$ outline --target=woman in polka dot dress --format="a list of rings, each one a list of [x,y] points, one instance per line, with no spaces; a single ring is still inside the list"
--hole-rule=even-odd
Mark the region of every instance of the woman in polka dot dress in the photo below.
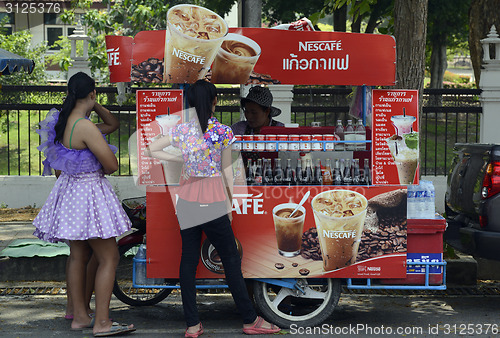
[[[53,169],[61,172],[47,200],[33,223],[36,228],[34,235],[48,242],[69,241],[71,254],[67,275],[67,282],[71,286],[74,314],[71,329],[93,327],[94,336],[102,336],[133,331],[135,327],[110,322],[109,307],[116,270],[119,258],[115,237],[119,236],[130,229],[130,222],[109,182],[104,176],[117,170],[116,147],[109,145],[103,136],[112,132],[118,128],[119,122],[109,111],[96,102],[95,81],[84,73],[80,72],[72,76],[68,82],[68,94],[60,111],[52,109],[41,123],[38,131],[42,141],[39,150],[43,151],[46,158],[44,162],[44,174],[50,174]],[[86,268],[92,252],[99,263],[95,279],[95,320],[88,317],[85,296]],[[103,122],[97,125],[89,120],[89,116],[92,111],[96,112]]]

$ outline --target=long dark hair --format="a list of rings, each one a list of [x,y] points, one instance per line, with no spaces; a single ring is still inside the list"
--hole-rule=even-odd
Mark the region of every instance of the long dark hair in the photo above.
[[[67,95],[63,103],[59,116],[58,121],[55,126],[55,130],[56,134],[54,142],[62,140],[66,126],[68,118],[71,112],[75,106],[77,99],[82,99],[84,98],[95,89],[95,80],[85,73],[81,72],[78,72],[71,77],[68,82],[67,89]]]
[[[215,85],[211,83],[204,80],[198,80],[192,85],[187,89],[186,94],[187,101],[190,107],[195,107],[201,129],[204,134],[208,126],[208,119],[213,115],[212,107],[213,101],[217,95],[217,91]]]

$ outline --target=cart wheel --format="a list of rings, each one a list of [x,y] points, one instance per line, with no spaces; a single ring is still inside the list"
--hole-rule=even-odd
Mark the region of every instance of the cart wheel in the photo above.
[[[270,284],[263,282],[255,281],[254,286],[254,296],[257,307],[266,319],[275,324],[283,328],[288,327],[293,324],[304,327],[312,327],[320,324],[326,320],[333,312],[339,300],[341,291],[341,284],[339,279],[299,279],[298,284],[304,289],[305,293],[295,290]]]
[[[158,288],[134,288],[132,284],[133,272],[133,258],[137,252],[140,244],[127,244],[119,247],[120,260],[117,269],[114,283],[113,294],[120,300],[128,305],[137,306],[147,306],[154,305],[162,301],[171,293],[172,289]],[[173,281],[166,281],[166,285],[173,283]]]

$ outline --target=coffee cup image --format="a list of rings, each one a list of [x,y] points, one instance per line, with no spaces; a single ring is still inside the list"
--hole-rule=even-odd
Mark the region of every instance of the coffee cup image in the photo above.
[[[277,205],[273,209],[273,219],[275,228],[278,250],[279,254],[285,257],[293,257],[299,255],[300,253],[302,241],[302,236],[306,211],[304,207],[300,206],[298,210],[290,217],[293,211],[298,205],[294,203],[285,203]]]
[[[204,78],[214,59],[224,39],[228,32],[228,26],[224,19],[214,12],[206,8],[194,5],[181,4],[171,7],[167,13],[167,30],[165,48],[165,74],[164,78],[166,83],[193,83],[200,79]]]
[[[356,192],[348,190],[328,190],[320,193],[313,198],[311,205],[313,212],[323,260],[323,271],[328,272],[348,266],[355,263],[365,220],[368,202],[364,196]]]
[[[254,40],[239,34],[229,33],[225,38],[218,52],[212,65],[212,72],[211,83],[237,84],[243,84],[247,82],[254,67],[261,53],[261,48]]]
[[[180,121],[181,117],[178,115],[165,114],[163,115],[156,115],[155,119],[159,126],[161,130],[162,135],[164,135],[168,134],[168,131],[173,127]]]

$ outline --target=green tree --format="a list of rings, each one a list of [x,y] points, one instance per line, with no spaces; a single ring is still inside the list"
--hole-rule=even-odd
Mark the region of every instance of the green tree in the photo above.
[[[433,0],[429,0],[429,4],[427,26],[427,53],[430,54],[430,73],[431,75],[430,88],[443,88],[443,79],[447,65],[447,49],[450,47],[455,47],[463,41],[467,41],[468,29],[468,11],[472,0],[457,0],[451,1]]]
[[[469,25],[470,29],[469,34],[469,44],[471,59],[473,66],[476,84],[479,88],[480,74],[481,76],[482,51],[480,40],[485,38],[490,31],[492,25],[496,26],[498,32],[500,29],[500,0],[472,0],[469,18]]]
[[[26,72],[17,72],[8,76],[0,76],[0,84],[5,85],[39,85],[46,84],[47,80],[47,76],[45,72],[45,68],[44,55],[47,49],[46,44],[40,44],[34,47],[30,47],[32,36],[29,31],[23,31],[15,32],[10,35],[5,35],[3,26],[0,22],[0,48],[4,49],[11,52],[26,58],[34,60],[35,64],[34,71],[30,74]]]

